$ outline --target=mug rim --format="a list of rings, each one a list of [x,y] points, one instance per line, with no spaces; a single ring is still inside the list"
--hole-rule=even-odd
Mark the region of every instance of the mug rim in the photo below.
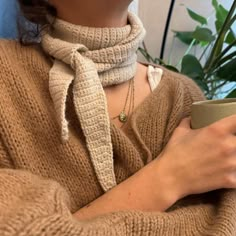
[[[236,105],[236,98],[224,98],[226,99],[222,99],[208,100],[200,101],[192,103],[193,106],[202,105],[214,105],[212,106],[217,105],[229,105],[233,103],[235,103]]]

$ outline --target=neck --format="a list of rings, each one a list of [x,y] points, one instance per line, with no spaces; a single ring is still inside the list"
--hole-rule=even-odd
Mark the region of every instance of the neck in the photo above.
[[[51,4],[55,6],[58,14],[58,18],[73,24],[84,26],[93,27],[122,27],[127,25],[128,8],[130,0],[115,1],[107,0],[98,0],[100,1],[89,0],[85,1],[71,0],[69,5],[67,0],[63,0],[59,1],[55,0],[50,0]]]

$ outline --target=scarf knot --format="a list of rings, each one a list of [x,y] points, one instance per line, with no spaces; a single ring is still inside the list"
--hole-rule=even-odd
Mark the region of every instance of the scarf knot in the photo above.
[[[75,110],[83,132],[96,175],[104,191],[107,191],[116,185],[116,181],[114,171],[112,146],[110,130],[110,121],[105,93],[103,87],[122,83],[134,77],[136,70],[136,63],[137,57],[136,52],[145,35],[145,31],[141,22],[136,15],[129,13],[128,18],[130,24],[124,27],[118,28],[94,28],[75,25],[69,23],[58,19],[55,20],[53,27],[43,34],[42,39],[42,44],[44,51],[56,59],[49,73],[49,89],[55,108],[61,130],[62,141],[65,142],[69,139],[69,132],[68,123],[66,117],[66,99],[70,85],[72,85],[73,99]]]

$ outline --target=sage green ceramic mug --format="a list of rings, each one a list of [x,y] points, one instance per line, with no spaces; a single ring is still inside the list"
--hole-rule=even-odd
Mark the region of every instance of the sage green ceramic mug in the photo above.
[[[194,130],[195,129],[201,128],[209,125],[215,122],[228,116],[230,116],[236,114],[236,98],[231,98],[233,99],[227,99],[211,100],[196,102],[192,104],[191,111],[191,126]]]

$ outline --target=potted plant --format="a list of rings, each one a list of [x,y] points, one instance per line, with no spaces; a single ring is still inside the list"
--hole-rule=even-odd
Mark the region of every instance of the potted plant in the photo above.
[[[214,8],[215,16],[215,30],[214,34],[208,25],[208,19],[188,8],[187,9],[189,16],[199,24],[196,27],[193,31],[189,32],[174,31],[176,37],[184,43],[188,45],[188,48],[184,55],[180,60],[179,66],[166,63],[163,59],[167,33],[174,5],[174,1],[172,0],[171,3],[166,25],[165,33],[163,37],[163,41],[161,53],[160,57],[152,57],[148,51],[144,43],[142,48],[138,49],[148,62],[158,63],[172,70],[185,74],[194,80],[201,88],[204,92],[207,98],[211,99],[216,97],[226,85],[233,85],[228,90],[226,97],[236,97],[236,90],[235,86],[236,78],[236,52],[235,48],[236,44],[236,37],[232,27],[236,20],[236,16],[235,12],[236,8],[236,0],[234,0],[230,9],[231,10],[227,10],[216,0],[212,0],[212,7]],[[200,48],[202,53],[198,56],[190,53],[191,49],[195,47]]]

